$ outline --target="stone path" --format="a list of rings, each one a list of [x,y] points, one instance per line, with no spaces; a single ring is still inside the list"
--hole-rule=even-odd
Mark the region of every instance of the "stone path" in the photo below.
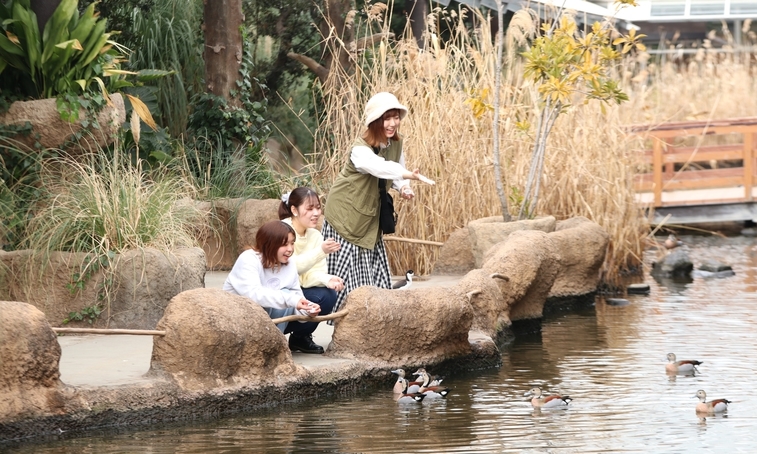
[[[143,376],[149,369],[152,350],[152,336],[128,335],[66,335],[57,337],[62,349],[60,364],[61,379],[66,385],[86,387],[111,386],[145,383],[151,381]],[[295,362],[309,368],[335,364],[344,360],[309,354],[294,353],[293,358]],[[460,280],[462,276],[432,276],[413,282],[412,288],[452,286]],[[314,334],[314,342],[328,348],[334,328],[326,323],[320,323]],[[221,288],[228,272],[207,272],[204,285],[208,288]]]

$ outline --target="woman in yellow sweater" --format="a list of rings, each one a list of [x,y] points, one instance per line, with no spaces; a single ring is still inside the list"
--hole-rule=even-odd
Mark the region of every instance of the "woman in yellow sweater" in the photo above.
[[[340,249],[340,244],[331,238],[324,240],[320,232],[315,228],[321,215],[321,205],[317,192],[305,187],[298,187],[291,192],[283,195],[279,210],[279,218],[294,229],[296,233],[293,261],[296,265],[302,291],[306,299],[320,306],[320,315],[326,315],[332,312],[337,299],[337,292],[344,288],[344,281],[339,277],[327,273],[327,255]],[[317,323],[309,322],[299,332],[297,336],[290,336],[289,345],[291,350],[307,353],[323,353],[323,348],[312,341],[312,332],[317,328]]]

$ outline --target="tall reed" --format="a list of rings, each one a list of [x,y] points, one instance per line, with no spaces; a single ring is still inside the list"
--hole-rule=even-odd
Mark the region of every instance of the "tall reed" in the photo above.
[[[154,171],[150,174],[143,170],[140,163],[134,163],[116,151],[111,158],[104,153],[85,157],[51,159],[45,162],[40,178],[44,192],[27,226],[24,246],[33,251],[37,260],[44,260],[54,251],[90,253],[90,261],[81,272],[86,273],[88,266],[96,266],[102,259],[127,250],[151,247],[167,252],[177,247],[195,245],[195,238],[192,233],[195,225],[202,222],[201,214],[192,202],[180,203],[194,198],[194,188],[184,180],[171,174]]]
[[[462,10],[458,13],[437,12],[430,23],[426,49],[420,52],[413,39],[404,38],[395,42],[383,41],[373,49],[359,54],[352,52],[356,62],[355,72],[339,72],[332,68],[331,80],[324,88],[325,113],[317,143],[318,150],[326,158],[317,177],[324,193],[347,158],[350,144],[363,131],[360,121],[364,103],[377,91],[391,91],[411,110],[401,126],[408,168],[416,168],[437,182],[436,186],[414,185],[416,196],[412,202],[398,201],[395,206],[399,214],[398,236],[444,242],[452,232],[477,218],[502,215],[493,177],[491,116],[477,120],[471,109],[470,100],[476,98],[487,104],[494,86],[495,47],[483,16],[475,17],[482,27],[472,33],[466,25],[464,16],[471,13]],[[640,266],[644,237],[648,231],[647,221],[634,201],[632,182],[633,154],[622,126],[629,120],[623,116],[624,106],[607,106],[604,113],[597,103],[573,106],[558,120],[548,142],[541,197],[531,215],[552,215],[559,219],[583,215],[604,227],[612,238],[603,275],[605,282],[613,284],[624,270]],[[500,132],[505,186],[511,198],[511,214],[517,214],[519,196],[525,184],[532,147],[531,135],[514,127],[519,121],[528,120],[533,124],[538,110],[534,88],[521,80],[521,70],[515,45],[510,51],[504,80]],[[438,247],[394,242],[388,242],[391,270],[396,273],[412,267],[419,275],[431,272],[438,253]],[[438,40],[438,21],[444,21],[453,34],[443,45]],[[528,33],[527,17],[521,16],[524,27],[516,29],[520,33]]]

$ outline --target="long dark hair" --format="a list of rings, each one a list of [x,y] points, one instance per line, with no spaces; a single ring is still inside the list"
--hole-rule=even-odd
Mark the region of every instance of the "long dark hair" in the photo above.
[[[379,147],[386,139],[383,122],[387,116],[401,116],[400,110],[396,109],[391,109],[387,111],[380,117],[369,124],[362,137],[371,147]],[[401,139],[399,133],[399,129],[398,127],[393,138],[397,140]]]
[[[289,241],[289,234],[292,234],[294,239],[296,237],[293,228],[289,225],[280,221],[271,221],[262,225],[258,230],[256,234],[256,244],[253,249],[260,254],[262,263],[264,268],[275,269],[281,265],[277,258],[278,249]]]
[[[279,206],[278,215],[281,220],[292,217],[291,207],[298,207],[307,202],[309,202],[316,206],[320,207],[320,200],[317,193],[309,188],[305,187],[297,187],[296,189],[292,190],[286,203],[282,201]]]

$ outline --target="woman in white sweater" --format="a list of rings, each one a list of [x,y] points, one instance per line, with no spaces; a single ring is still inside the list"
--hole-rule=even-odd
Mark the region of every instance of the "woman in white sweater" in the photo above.
[[[279,217],[282,221],[292,226],[296,234],[294,259],[299,275],[300,283],[303,293],[308,300],[319,304],[322,316],[331,313],[337,299],[337,292],[344,288],[344,282],[340,277],[328,274],[326,256],[340,249],[340,244],[331,238],[325,240],[316,227],[322,212],[319,198],[316,192],[306,187],[299,187],[288,193],[283,195],[279,210]],[[316,324],[312,323],[314,331]]]
[[[307,299],[300,288],[296,265],[289,263],[294,251],[295,233],[291,226],[280,221],[271,221],[260,227],[256,235],[256,247],[241,252],[223,286],[225,291],[250,298],[265,309],[272,319],[296,313],[313,317],[321,313],[321,306]],[[312,326],[318,323],[284,323],[276,326],[285,334],[291,333],[289,341],[290,347],[302,344],[310,348],[308,353],[323,353],[323,349],[312,342]],[[305,345],[308,339],[312,345]]]

